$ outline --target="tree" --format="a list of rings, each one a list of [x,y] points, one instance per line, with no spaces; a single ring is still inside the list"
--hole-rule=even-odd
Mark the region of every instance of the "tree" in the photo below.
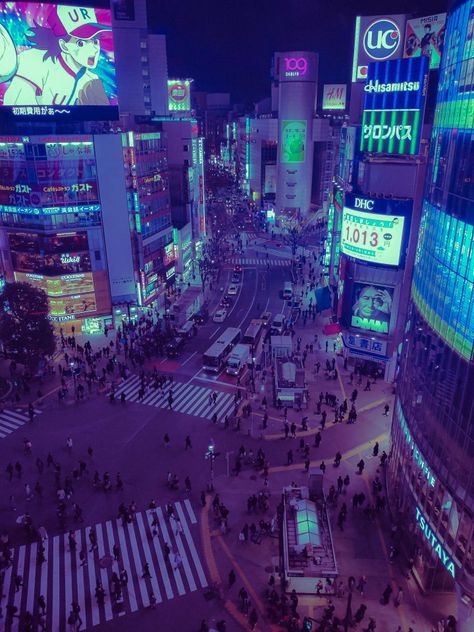
[[[43,290],[35,288],[27,283],[12,283],[6,285],[0,297],[0,336],[6,356],[35,370],[42,359],[53,354],[55,350],[55,339],[52,325],[48,318],[48,299],[46,294]]]
[[[315,226],[315,220],[313,215],[309,215],[302,219],[298,214],[293,216],[287,216],[280,219],[280,224],[282,228],[282,237],[284,242],[291,247],[292,256],[295,256],[299,247],[305,247],[309,242],[309,238],[314,234]]]

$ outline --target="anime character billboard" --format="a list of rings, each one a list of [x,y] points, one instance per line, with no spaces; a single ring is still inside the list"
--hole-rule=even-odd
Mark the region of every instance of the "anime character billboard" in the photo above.
[[[7,110],[16,117],[30,117],[73,116],[90,119],[110,119],[118,116],[114,53],[110,10],[64,5],[52,5],[28,2],[0,2],[0,106],[0,110]]]

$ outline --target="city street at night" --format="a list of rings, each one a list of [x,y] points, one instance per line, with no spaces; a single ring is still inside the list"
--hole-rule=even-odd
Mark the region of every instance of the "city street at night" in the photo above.
[[[474,149],[474,0],[364,0],[356,6],[344,0],[256,3],[130,0],[0,1],[0,631],[9,632],[145,631],[150,632],[474,632]]]

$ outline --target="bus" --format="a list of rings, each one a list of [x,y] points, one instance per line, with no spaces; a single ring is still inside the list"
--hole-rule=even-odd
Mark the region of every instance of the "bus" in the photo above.
[[[238,328],[227,328],[203,355],[203,366],[204,370],[214,372],[219,372],[235,344],[239,343],[241,336],[241,330]]]
[[[251,320],[247,329],[243,337],[243,342],[250,345],[255,350],[257,346],[262,332],[263,325],[260,319]]]

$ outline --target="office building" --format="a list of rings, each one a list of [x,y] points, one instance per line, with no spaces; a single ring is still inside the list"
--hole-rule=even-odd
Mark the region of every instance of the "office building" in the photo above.
[[[389,487],[393,511],[404,529],[404,547],[414,561],[414,572],[425,591],[454,591],[458,604],[458,631],[472,630],[472,610],[474,595],[474,564],[472,556],[474,521],[474,296],[474,175],[472,93],[474,82],[474,50],[472,36],[474,0],[452,2],[448,16],[445,49],[441,63],[420,229],[397,385],[397,398],[392,429],[392,453],[389,469]]]

